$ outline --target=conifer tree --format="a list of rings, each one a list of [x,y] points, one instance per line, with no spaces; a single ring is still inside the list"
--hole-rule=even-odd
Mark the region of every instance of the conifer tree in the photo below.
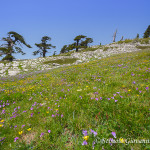
[[[147,38],[150,37],[150,25],[149,25],[145,32],[144,31],[144,35],[143,38]]]
[[[79,41],[83,38],[87,37],[83,35],[79,35],[75,37],[74,40],[75,42],[76,40],[76,52],[78,52],[79,45]]]
[[[47,36],[44,36],[44,38],[43,36],[41,40],[42,42],[38,44],[36,42],[35,44],[39,49],[38,50],[33,52],[33,55],[36,55],[40,53],[42,55],[44,56],[42,57],[45,57],[47,52],[49,52],[47,50],[52,48],[56,48],[56,46],[54,46],[51,44],[47,44],[48,41],[51,41],[51,38]]]
[[[20,44],[22,44],[28,47],[29,48],[31,48],[31,46],[26,43],[23,37],[24,36],[22,36],[16,32],[12,31],[10,31],[9,33],[8,31],[8,36],[5,38],[6,37],[2,38],[2,41],[5,41],[5,44],[2,44],[0,48],[0,52],[1,56],[3,55],[7,55],[1,60],[5,60],[12,61],[14,58],[15,57],[11,54],[16,53],[21,53],[23,55],[25,54],[20,47],[17,47],[22,45]]]

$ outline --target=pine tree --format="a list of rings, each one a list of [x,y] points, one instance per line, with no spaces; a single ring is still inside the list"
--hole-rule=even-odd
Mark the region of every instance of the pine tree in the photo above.
[[[150,25],[149,25],[145,32],[144,31],[144,35],[143,38],[147,38],[150,37]]]
[[[79,35],[75,37],[74,41],[76,41],[76,52],[78,52],[79,45],[79,41],[83,38],[87,37],[83,35]]]
[[[41,40],[42,42],[38,44],[36,42],[35,45],[40,49],[38,50],[33,52],[33,55],[36,55],[40,53],[42,55],[44,56],[42,57],[45,57],[47,52],[48,52],[47,49],[56,48],[56,46],[54,46],[51,44],[47,44],[48,41],[51,41],[51,38],[47,36],[44,36],[44,38],[43,36]]]
[[[93,41],[93,39],[91,38],[86,38],[86,40],[81,42],[81,44],[79,44],[85,48],[87,48],[89,43],[92,43]]]
[[[4,41],[7,43],[3,44],[2,45],[0,48],[0,52],[1,56],[3,55],[7,55],[1,60],[5,60],[12,61],[14,58],[12,54],[15,53],[21,53],[23,55],[25,54],[20,47],[17,46],[20,45],[21,47],[21,43],[22,44],[28,47],[29,48],[31,48],[31,46],[26,43],[23,37],[24,36],[22,36],[16,32],[12,31],[10,32],[8,32],[8,37],[4,38],[2,38],[2,41]]]

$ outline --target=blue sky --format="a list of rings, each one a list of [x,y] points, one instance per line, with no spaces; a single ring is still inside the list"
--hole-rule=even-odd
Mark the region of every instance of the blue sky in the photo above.
[[[40,55],[34,56],[32,55],[33,51],[37,50],[35,43],[40,43],[42,37],[46,35],[52,37],[51,44],[57,47],[55,49],[51,49],[47,55],[48,56],[52,55],[55,50],[59,53],[63,45],[74,43],[73,39],[78,35],[82,34],[87,36],[93,38],[94,42],[93,41],[92,45],[97,45],[101,42],[103,44],[107,44],[112,42],[112,36],[116,29],[118,30],[116,41],[120,40],[123,35],[125,40],[125,38],[135,38],[138,32],[142,38],[144,32],[150,23],[150,0],[0,0],[0,7],[1,5],[0,14],[0,38],[7,36],[7,32],[14,31],[20,34],[25,38],[26,42],[32,46],[32,50],[23,46],[23,50],[27,54],[22,56],[18,54],[13,55],[18,59],[27,59],[36,58]]]

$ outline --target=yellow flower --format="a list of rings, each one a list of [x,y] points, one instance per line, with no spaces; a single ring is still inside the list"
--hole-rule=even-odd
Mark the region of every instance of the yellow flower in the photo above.
[[[19,134],[20,135],[24,132],[22,131],[20,131]]]
[[[131,90],[132,89],[127,90],[130,92]]]
[[[0,124],[0,128],[1,127],[4,125]]]
[[[48,111],[45,113],[50,113]]]
[[[5,120],[1,120],[0,122],[3,123],[4,121]]]
[[[125,143],[125,139],[121,138],[119,139],[121,143]]]
[[[88,87],[87,85],[86,87]]]
[[[32,129],[30,128],[26,130],[30,131]]]
[[[83,139],[87,141],[89,138],[89,136],[84,136]]]

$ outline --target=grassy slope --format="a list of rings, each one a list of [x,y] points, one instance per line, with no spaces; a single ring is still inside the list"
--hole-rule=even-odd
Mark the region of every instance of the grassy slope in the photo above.
[[[102,149],[103,146],[106,149],[132,149],[143,149],[149,144],[113,144],[111,147],[109,143],[101,144],[100,139],[104,138],[108,139],[113,137],[111,132],[115,132],[117,139],[122,137],[125,139],[149,139],[150,121],[150,104],[149,100],[150,96],[148,88],[150,84],[149,78],[150,64],[150,50],[143,50],[143,51],[118,55],[117,55],[88,63],[68,67],[60,68],[37,74],[30,76],[26,76],[23,78],[13,78],[0,80],[0,103],[2,107],[0,113],[1,123],[0,131],[1,149],[6,150],[13,149],[37,149],[41,150],[46,149],[92,149],[92,142],[97,139],[97,143],[95,145],[95,149]],[[88,146],[83,146],[83,137],[82,130],[88,130],[92,129],[98,133],[96,137],[92,136],[89,132]],[[19,139],[14,142],[14,138],[19,137]],[[30,131],[26,130],[30,128],[32,129]],[[51,130],[50,134],[47,130]],[[44,132],[44,136],[40,134]],[[22,131],[22,134],[18,134]]]

